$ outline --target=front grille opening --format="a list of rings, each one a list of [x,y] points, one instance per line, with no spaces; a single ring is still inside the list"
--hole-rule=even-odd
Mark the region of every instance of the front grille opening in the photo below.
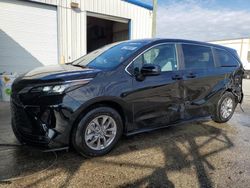
[[[43,124],[47,124],[45,125],[49,128],[55,128],[56,120],[55,115],[53,109],[48,108],[46,109],[41,113],[40,118],[40,119]]]

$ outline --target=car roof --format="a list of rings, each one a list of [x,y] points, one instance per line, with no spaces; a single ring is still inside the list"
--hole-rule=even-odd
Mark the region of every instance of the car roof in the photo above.
[[[221,48],[226,50],[230,50],[230,51],[234,50],[234,49],[227,47],[219,45],[206,42],[190,40],[182,39],[176,39],[160,38],[151,38],[149,39],[141,39],[129,40],[132,42],[146,42],[150,44],[150,43],[153,44],[168,42],[179,43],[190,43],[199,45],[215,47],[216,48]]]

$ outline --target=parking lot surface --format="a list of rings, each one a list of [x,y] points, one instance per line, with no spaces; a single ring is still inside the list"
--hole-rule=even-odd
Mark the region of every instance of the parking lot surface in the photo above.
[[[83,158],[73,151],[62,151],[54,153],[44,153],[29,147],[14,146],[17,142],[11,130],[9,103],[0,102],[0,187],[171,187],[244,187],[249,187],[250,181],[250,80],[244,80],[244,89],[245,97],[243,105],[244,113],[238,106],[233,117],[228,123],[218,124],[210,120],[206,121],[197,121],[192,123],[188,123],[151,132],[123,138],[111,153],[107,154],[106,156],[88,159]],[[5,179],[10,179],[7,181],[2,181]]]

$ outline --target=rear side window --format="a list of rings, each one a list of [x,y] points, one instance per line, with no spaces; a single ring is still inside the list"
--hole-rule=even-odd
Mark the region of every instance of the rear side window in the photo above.
[[[184,58],[185,65],[185,69],[204,69],[213,68],[214,66],[214,62],[213,58],[212,49],[209,47],[202,46],[196,45],[187,44],[183,44],[182,46]]]
[[[230,54],[227,51],[218,49],[214,49],[214,53],[215,57],[216,60],[218,65],[221,67],[236,67],[238,64],[234,57]]]

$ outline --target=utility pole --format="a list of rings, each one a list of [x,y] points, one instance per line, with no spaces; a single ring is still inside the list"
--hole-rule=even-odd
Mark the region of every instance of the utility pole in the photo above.
[[[153,0],[153,14],[152,29],[152,37],[155,37],[156,35],[156,26],[157,12],[157,0]]]

